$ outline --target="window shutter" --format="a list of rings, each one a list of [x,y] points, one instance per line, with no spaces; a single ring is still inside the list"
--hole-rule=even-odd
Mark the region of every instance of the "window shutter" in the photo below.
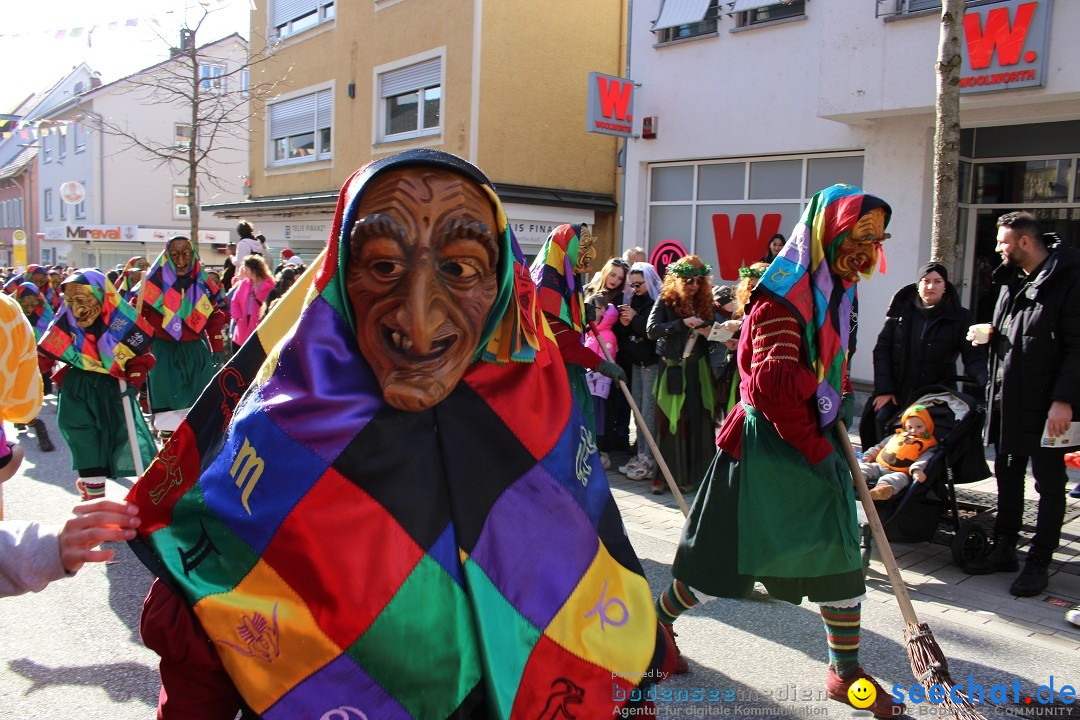
[[[318,8],[318,0],[274,0],[272,11],[272,23],[274,27],[278,27],[290,21],[308,14]]]
[[[316,125],[316,129],[332,128],[332,91],[328,89],[317,92]]]
[[[270,134],[271,140],[314,131],[317,105],[316,94],[312,94],[272,105],[270,109]]]
[[[440,84],[441,78],[441,57],[429,60],[385,73],[380,76],[380,94],[382,98],[391,97],[415,90]]]

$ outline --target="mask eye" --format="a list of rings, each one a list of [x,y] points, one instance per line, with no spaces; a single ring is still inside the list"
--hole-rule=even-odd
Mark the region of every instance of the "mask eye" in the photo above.
[[[457,279],[470,279],[474,277],[478,274],[478,270],[474,267],[466,263],[450,261],[440,265],[440,271],[444,274]]]
[[[405,272],[405,267],[403,263],[387,260],[375,261],[371,266],[372,270],[384,279],[397,279],[403,276]]]

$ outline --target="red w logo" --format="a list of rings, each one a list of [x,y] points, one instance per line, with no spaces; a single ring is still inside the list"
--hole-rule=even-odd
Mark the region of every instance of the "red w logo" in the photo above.
[[[1008,7],[991,9],[987,14],[986,27],[982,27],[979,12],[968,12],[964,18],[964,30],[970,64],[973,69],[982,69],[990,66],[995,48],[997,49],[998,62],[1002,65],[1014,65],[1018,63],[1037,4],[1037,2],[1029,2],[1018,5],[1015,22],[1010,28]]]
[[[782,216],[778,213],[768,213],[762,217],[760,230],[756,226],[756,217],[751,214],[738,214],[735,221],[734,233],[732,233],[729,214],[714,214],[712,217],[720,277],[725,280],[738,280],[738,269],[758,261],[767,252],[769,239],[779,231]]]
[[[602,116],[609,118],[614,117],[619,120],[626,121],[632,121],[627,112],[632,95],[633,83],[629,81],[622,82],[601,76],[598,79],[599,96]]]

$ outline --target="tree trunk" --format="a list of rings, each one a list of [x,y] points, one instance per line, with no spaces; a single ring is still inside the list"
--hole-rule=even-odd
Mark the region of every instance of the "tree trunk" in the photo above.
[[[200,213],[197,193],[199,164],[196,160],[196,155],[198,151],[199,135],[200,96],[201,90],[199,79],[199,65],[193,36],[189,55],[193,71],[191,114],[191,139],[188,150],[188,177],[187,181],[190,225],[191,223],[190,238],[193,248],[198,254],[199,246],[199,225]]]
[[[936,69],[936,104],[933,171],[934,185],[931,251],[931,259],[942,264],[953,274],[956,258],[958,199],[959,138],[960,134],[959,103],[960,99],[959,88],[961,64],[960,39],[966,0],[943,0],[938,55]]]

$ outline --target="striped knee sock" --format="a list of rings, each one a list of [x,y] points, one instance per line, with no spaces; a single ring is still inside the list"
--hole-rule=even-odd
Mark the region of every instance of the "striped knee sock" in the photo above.
[[[859,650],[861,630],[861,604],[851,607],[820,606],[820,611],[826,630],[830,665],[834,667],[839,677],[848,677],[859,668]]]
[[[660,622],[667,625],[671,625],[683,613],[700,603],[689,586],[674,578],[671,586],[662,593],[656,600],[656,610]]]

